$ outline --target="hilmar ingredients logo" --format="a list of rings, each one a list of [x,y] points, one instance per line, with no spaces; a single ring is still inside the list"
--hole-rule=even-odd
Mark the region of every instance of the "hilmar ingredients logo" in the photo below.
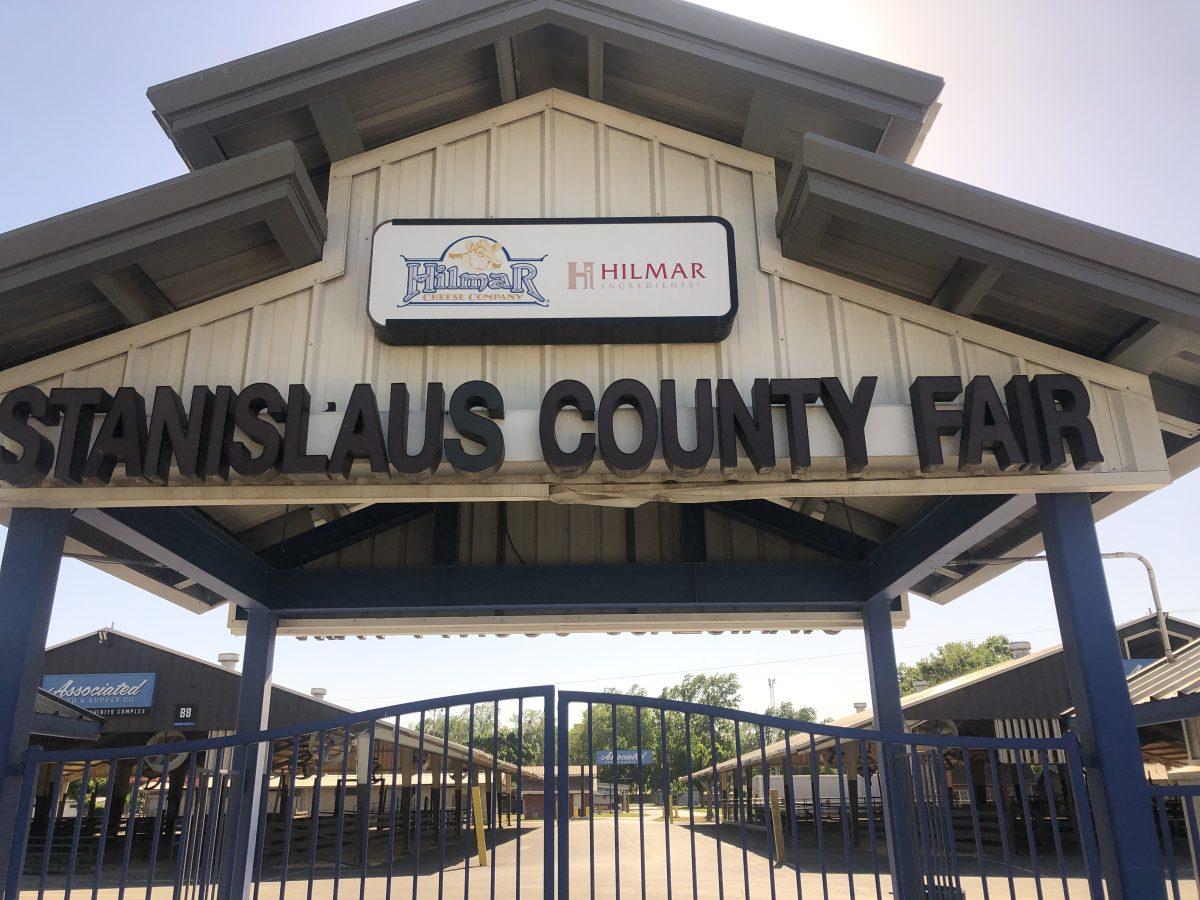
[[[572,290],[616,290],[677,288],[694,287],[707,277],[704,273],[702,263],[696,261],[620,262],[568,261],[567,266],[567,289]]]

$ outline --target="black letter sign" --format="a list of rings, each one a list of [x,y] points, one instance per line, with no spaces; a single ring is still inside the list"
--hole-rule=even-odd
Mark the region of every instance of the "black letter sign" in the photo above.
[[[47,396],[35,386],[26,386],[8,392],[0,403],[0,434],[16,442],[20,449],[19,455],[13,453],[0,444],[0,479],[18,487],[33,486],[40,482],[50,471],[54,461],[54,449],[52,443],[27,423],[31,417],[47,425],[53,425],[59,417],[51,411]]]
[[[939,437],[954,435],[962,426],[962,413],[957,410],[939,410],[935,403],[953,401],[962,391],[961,380],[955,376],[917,376],[910,387],[911,408],[915,429],[917,450],[921,471],[928,473],[942,465],[944,460]]]
[[[558,476],[564,478],[573,478],[585,473],[592,464],[596,448],[596,436],[586,432],[580,435],[578,446],[572,451],[563,450],[557,442],[555,427],[558,414],[563,408],[570,407],[577,409],[582,420],[591,422],[595,417],[595,404],[593,396],[587,386],[576,380],[563,380],[554,384],[543,397],[539,415],[539,436],[543,457],[549,469]]]
[[[643,474],[651,464],[658,439],[658,422],[656,405],[653,396],[643,383],[631,379],[620,379],[609,385],[602,396],[597,421],[597,426],[601,458],[612,473],[620,477],[632,478]],[[629,453],[623,452],[617,444],[614,428],[614,415],[618,408],[626,405],[632,407],[639,417],[641,425],[641,436],[638,446]]]
[[[457,471],[480,477],[490,476],[499,469],[504,459],[504,445],[503,434],[494,420],[504,419],[503,397],[495,386],[485,381],[472,381],[459,386],[452,394],[449,406],[449,414],[452,423],[461,437],[482,445],[482,451],[476,455],[466,452],[460,439],[446,440],[444,447],[445,457]],[[478,408],[486,409],[487,418],[473,411]]]
[[[1062,467],[1066,461],[1063,446],[1065,440],[1076,470],[1086,470],[1103,461],[1094,428],[1088,417],[1090,410],[1090,399],[1085,386],[1077,376],[1062,374],[1044,374],[1035,376],[1032,383],[1036,399],[1036,411],[1045,441],[1047,453],[1046,469],[1053,470]]]

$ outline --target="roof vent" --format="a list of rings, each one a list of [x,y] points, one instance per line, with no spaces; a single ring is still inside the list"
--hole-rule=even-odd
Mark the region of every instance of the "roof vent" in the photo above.
[[[310,693],[312,697],[319,701],[323,701],[327,695],[328,692],[326,688],[320,687],[310,688]]]
[[[866,712],[868,705],[866,702],[858,701],[853,704],[853,707],[856,713],[860,714]]]
[[[218,663],[224,668],[231,671],[236,671],[237,665],[240,659],[240,655],[235,652],[218,653],[217,659]]]
[[[1031,645],[1029,641],[1009,641],[1008,645],[1008,649],[1012,658],[1017,659],[1022,658],[1029,655],[1031,651]]]

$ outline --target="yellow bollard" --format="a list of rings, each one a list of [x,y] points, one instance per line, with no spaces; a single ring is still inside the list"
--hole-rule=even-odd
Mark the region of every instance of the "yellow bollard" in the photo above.
[[[782,866],[784,862],[784,842],[778,792],[775,788],[769,791],[772,820],[772,825],[775,841],[776,865]]]
[[[488,865],[485,829],[484,821],[485,817],[481,790],[481,786],[473,786],[472,791],[472,805],[475,828],[478,859],[478,864],[484,867]]]

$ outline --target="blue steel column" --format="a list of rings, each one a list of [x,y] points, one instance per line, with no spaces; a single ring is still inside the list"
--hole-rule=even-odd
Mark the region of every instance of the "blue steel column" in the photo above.
[[[881,743],[879,767],[889,861],[894,896],[900,900],[917,900],[924,897],[918,863],[912,780],[904,745]],[[875,727],[885,735],[898,735],[905,731],[893,637],[890,600],[881,597],[864,605],[862,616],[866,640],[872,709]]]
[[[234,755],[233,766],[234,778],[231,790],[223,851],[224,866],[220,900],[242,900],[252,893],[252,871],[261,797],[261,780],[269,761],[269,744],[238,747]],[[239,694],[236,732],[238,736],[249,736],[266,728],[269,714],[271,683],[278,616],[270,610],[252,609],[248,614],[243,666]]]
[[[1109,897],[1146,900],[1165,897],[1160,853],[1132,705],[1130,699],[1088,494],[1038,494],[1037,499],[1071,693],[1076,710],[1076,729],[1081,743],[1109,893]]]
[[[22,758],[27,747],[33,720],[36,690],[40,684],[46,640],[67,526],[73,512],[65,509],[14,509],[11,514],[0,570],[0,694],[0,751],[4,767],[0,790],[0,873],[7,872],[12,850],[11,840],[20,830],[17,818],[22,776]]]

